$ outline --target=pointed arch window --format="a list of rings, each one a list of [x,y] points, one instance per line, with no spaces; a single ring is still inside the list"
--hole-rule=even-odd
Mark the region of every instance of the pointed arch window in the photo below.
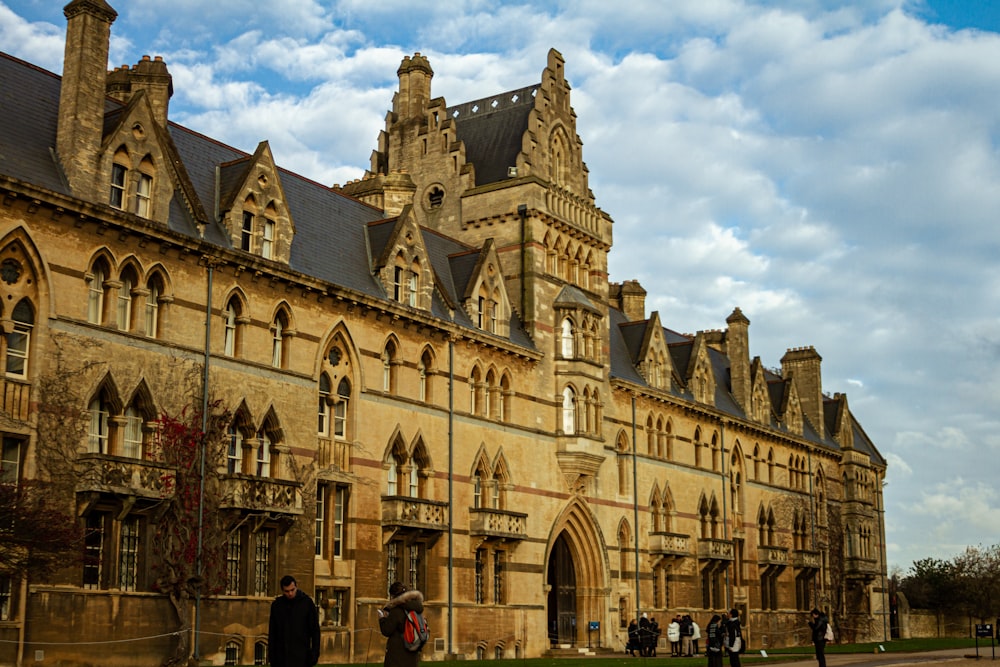
[[[431,378],[433,361],[429,351],[425,350],[421,357],[418,367],[419,377],[419,400],[425,402],[430,401],[432,397],[431,386]]]
[[[242,308],[239,299],[235,297],[230,298],[223,313],[224,349],[224,355],[231,357],[235,357],[239,354],[242,331]]]
[[[272,354],[271,365],[276,368],[283,368],[287,367],[288,347],[288,343],[290,339],[290,333],[288,315],[283,311],[278,311],[271,326],[272,340]]]
[[[116,162],[112,164],[110,184],[109,204],[114,208],[124,211],[126,199],[126,191],[128,168],[124,165]],[[115,155],[117,160],[119,155]]]
[[[153,275],[148,280],[146,286],[147,291],[145,299],[144,310],[144,329],[146,337],[157,338],[160,316],[160,300],[163,293],[162,280],[158,275]]]
[[[394,342],[390,340],[386,343],[381,357],[383,372],[383,391],[387,393],[391,393],[395,390],[396,382],[395,371],[397,350]]]
[[[399,485],[399,470],[401,463],[399,457],[394,454],[389,457],[386,473],[387,483],[387,496],[397,496],[399,493],[398,483]]]
[[[238,474],[242,472],[242,466],[244,443],[244,435],[235,422],[228,427],[227,455],[226,470],[227,474]]]
[[[576,434],[576,394],[572,387],[566,386],[562,393],[562,430],[564,434]]]
[[[505,372],[501,377],[497,400],[497,417],[500,422],[510,422],[510,407],[511,395],[510,378]]]
[[[409,271],[406,277],[406,283],[407,305],[414,307],[418,306],[420,266],[419,259],[414,259],[412,263]]]
[[[561,356],[565,359],[572,359],[575,355],[573,333],[573,323],[568,317],[562,320],[560,340],[561,344]]]
[[[117,326],[120,331],[129,331],[132,314],[132,301],[133,297],[132,292],[135,282],[131,270],[123,272],[118,290],[117,307]]]
[[[129,405],[125,411],[125,425],[123,443],[123,456],[131,458],[139,459],[143,458],[143,424],[144,420],[139,411],[134,405]]]
[[[106,291],[107,270],[102,262],[95,265],[89,277],[88,289],[87,316],[88,322],[95,324],[100,324],[103,322]]]
[[[318,393],[318,434],[322,436],[328,436],[330,431],[330,407],[332,402],[332,384],[329,375],[325,373],[321,373],[319,380]]]
[[[255,475],[258,477],[271,477],[272,459],[272,441],[270,435],[264,430],[260,430],[257,435],[258,443],[256,458]]]
[[[14,378],[26,378],[28,374],[28,368],[31,333],[33,328],[34,310],[31,303],[26,299],[21,299],[14,308],[12,312],[13,327],[11,332],[6,336],[6,376]]]
[[[273,220],[265,219],[263,226],[263,230],[261,246],[261,256],[266,259],[273,259],[274,236],[275,224]]]
[[[152,211],[152,193],[153,177],[149,174],[140,171],[138,177],[136,195],[136,212],[139,217],[150,218]]]
[[[345,439],[348,433],[347,424],[349,402],[351,398],[351,384],[346,378],[342,378],[338,384],[336,401],[334,407],[334,415],[333,428],[335,437],[341,439]]]
[[[89,417],[88,452],[102,454],[110,453],[109,449],[110,437],[109,431],[110,415],[110,406],[103,392],[101,392],[91,400],[88,406]]]

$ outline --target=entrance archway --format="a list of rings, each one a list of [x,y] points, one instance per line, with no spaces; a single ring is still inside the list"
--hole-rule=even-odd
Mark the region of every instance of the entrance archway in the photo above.
[[[607,560],[607,548],[599,527],[587,504],[579,498],[574,498],[553,525],[546,564],[547,604],[547,633],[551,644],[582,645],[589,640],[610,641],[607,600],[610,594],[609,573],[610,569]],[[600,622],[600,636],[589,636],[589,629],[592,622]]]
[[[547,580],[549,586],[548,605],[548,631],[550,644],[574,644],[576,637],[576,575],[572,555],[563,534],[560,534],[553,546],[549,561]]]

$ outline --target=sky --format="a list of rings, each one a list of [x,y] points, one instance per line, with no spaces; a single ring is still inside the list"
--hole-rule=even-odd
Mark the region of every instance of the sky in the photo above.
[[[596,203],[614,219],[610,280],[638,279],[647,291],[647,312],[658,311],[665,326],[683,333],[722,328],[735,306],[749,318],[751,354],[775,369],[787,348],[813,345],[821,355],[824,391],[846,393],[851,410],[889,463],[885,491],[886,546],[890,571],[924,558],[950,559],[968,547],[1000,542],[1000,414],[1000,228],[1000,3],[971,0],[673,0],[510,2],[491,0],[284,0],[279,4],[239,0],[108,0],[120,13],[112,28],[111,65],[134,64],[144,55],[162,55],[174,79],[171,119],[249,153],[266,138],[279,164],[323,184],[343,183],[362,175],[385,121],[402,56],[422,52],[435,70],[431,93],[452,105],[539,83],[549,47],[562,52]],[[65,24],[60,0],[0,0],[0,49],[59,74],[62,68]]]

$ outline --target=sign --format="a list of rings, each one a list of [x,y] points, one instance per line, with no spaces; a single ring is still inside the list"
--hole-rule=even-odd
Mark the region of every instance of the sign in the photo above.
[[[993,637],[993,628],[992,624],[976,624],[976,637]]]
[[[600,629],[600,621],[590,621],[589,624],[589,628],[587,628],[591,631],[599,631]]]

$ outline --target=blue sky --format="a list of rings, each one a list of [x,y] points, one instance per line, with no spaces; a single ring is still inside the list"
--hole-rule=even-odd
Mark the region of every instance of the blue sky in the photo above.
[[[916,558],[953,556],[969,545],[995,544],[1000,533],[1000,500],[994,462],[999,459],[1000,235],[1000,15],[996,3],[892,0],[828,1],[671,0],[526,2],[398,0],[287,0],[283,2],[115,0],[111,63],[132,65],[144,54],[164,56],[174,78],[171,118],[248,152],[267,138],[279,163],[322,183],[339,183],[361,176],[385,119],[402,56],[421,51],[435,70],[432,93],[455,104],[538,82],[550,46],[562,52],[597,203],[615,219],[611,280],[639,279],[665,325],[685,333],[721,327],[736,305],[750,318],[751,353],[775,368],[787,348],[813,344],[822,355],[825,390],[846,393],[852,409],[890,463],[885,500],[888,562],[906,569]],[[7,52],[54,71],[62,70],[64,20],[60,1],[0,2],[0,43]]]

